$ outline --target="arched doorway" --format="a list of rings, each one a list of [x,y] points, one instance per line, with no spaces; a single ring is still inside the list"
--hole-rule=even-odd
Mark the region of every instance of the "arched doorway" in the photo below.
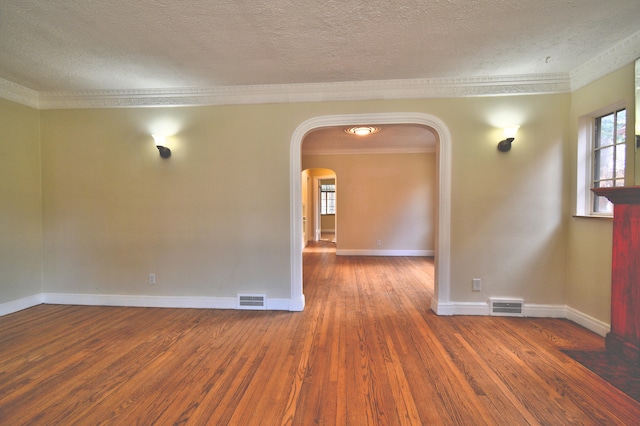
[[[314,117],[300,124],[293,133],[290,148],[290,184],[291,294],[290,311],[303,311],[305,302],[303,291],[302,266],[302,245],[300,244],[302,232],[301,168],[301,148],[305,135],[315,129],[334,126],[345,126],[365,123],[373,125],[398,124],[415,124],[430,127],[438,136],[436,151],[437,175],[437,196],[438,204],[437,213],[434,296],[431,307],[439,315],[451,314],[449,299],[450,289],[450,221],[451,197],[451,137],[448,128],[439,118],[424,113],[373,113],[369,114],[351,114]]]

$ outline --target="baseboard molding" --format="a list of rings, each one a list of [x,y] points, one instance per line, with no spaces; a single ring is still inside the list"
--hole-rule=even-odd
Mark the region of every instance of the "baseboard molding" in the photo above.
[[[35,295],[29,296],[0,304],[0,316],[2,316],[17,312],[31,307],[39,305],[44,303],[42,293],[40,293]]]
[[[525,303],[523,307],[523,311],[524,317],[556,318],[566,318],[567,309],[566,305],[552,305],[530,304]]]
[[[565,305],[524,304],[523,309],[524,317],[553,318],[568,319],[603,337],[610,331],[610,325],[606,323]],[[490,304],[481,302],[455,302],[439,303],[433,298],[431,308],[437,315],[445,316],[460,315],[469,315],[490,316]]]
[[[289,305],[288,310],[294,312],[300,312],[304,310],[305,304],[305,295],[300,295],[302,296],[298,299],[292,298],[294,299],[289,299]]]
[[[174,296],[123,295],[80,294],[60,293],[40,293],[35,295],[0,304],[0,316],[9,314],[41,304],[81,305],[90,306],[154,307],[169,308],[221,309],[237,309],[237,297],[208,297]],[[279,298],[267,298],[267,310],[301,311],[304,307],[304,298],[298,300]]]
[[[433,299],[432,297],[431,310],[439,316],[450,316],[454,315],[454,310],[452,304],[448,303],[439,303],[435,297]]]
[[[61,293],[41,293],[0,304],[0,317],[42,304],[53,304],[99,306],[150,307],[173,308],[220,309],[237,309],[237,297],[210,297],[122,295],[77,294]],[[610,331],[610,325],[606,323],[565,305],[551,305],[525,304],[523,308],[524,317],[557,318],[564,318],[576,323],[603,337]],[[454,302],[440,303],[434,298],[431,304],[431,309],[439,316],[465,315],[490,316],[490,304],[486,302]],[[303,294],[300,299],[267,298],[267,310],[302,311],[305,306],[305,299]]]
[[[180,296],[160,296],[138,295],[115,295],[93,294],[49,293],[44,293],[43,301],[47,304],[81,305],[92,306],[109,306],[142,307],[183,308],[234,309],[237,304],[237,297],[202,297]]]
[[[110,295],[88,294],[48,293],[44,293],[43,303],[100,306],[156,307],[163,308],[184,308],[207,309],[237,309],[237,297],[215,297],[193,296],[159,296],[137,295]],[[274,298],[267,298],[267,310],[291,310],[290,307],[297,307],[300,303],[293,303],[290,299]]]
[[[365,249],[336,249],[336,255],[343,256],[399,256],[422,257],[432,257],[436,254],[434,250],[387,250]]]
[[[484,316],[490,316],[490,307],[489,303],[483,302],[453,302],[452,306],[454,310],[454,315]]]
[[[606,323],[581,312],[573,308],[567,306],[565,318],[580,325],[597,334],[604,337],[611,330],[610,324]]]
[[[487,316],[491,315],[491,305],[487,302],[453,302],[448,304],[444,310],[451,312],[449,315],[464,315]],[[566,318],[566,306],[562,305],[550,305],[524,304],[523,309],[523,317],[554,318]]]

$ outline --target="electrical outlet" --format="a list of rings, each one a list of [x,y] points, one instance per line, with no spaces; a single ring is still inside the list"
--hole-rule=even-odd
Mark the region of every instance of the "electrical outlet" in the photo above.
[[[475,291],[481,291],[481,279],[479,278],[475,278],[473,279],[472,280],[472,290]]]
[[[382,239],[377,239],[376,241],[376,245],[379,246],[380,246],[382,241],[380,240]]]
[[[156,274],[154,273],[150,273],[148,277],[148,283],[151,284],[156,284]]]

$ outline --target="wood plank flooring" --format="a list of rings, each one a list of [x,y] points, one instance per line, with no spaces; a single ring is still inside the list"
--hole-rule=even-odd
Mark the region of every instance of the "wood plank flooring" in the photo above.
[[[0,425],[98,424],[293,425],[425,425],[491,425],[640,424],[640,405],[562,353],[560,349],[596,349],[605,346],[602,338],[566,320],[486,317],[439,317],[429,310],[433,289],[433,260],[425,258],[336,257],[331,244],[320,244],[304,251],[304,292],[308,303],[304,313],[41,305],[0,318]]]

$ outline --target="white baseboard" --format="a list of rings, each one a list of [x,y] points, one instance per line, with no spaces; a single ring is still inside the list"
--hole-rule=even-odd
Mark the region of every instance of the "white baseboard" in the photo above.
[[[434,250],[387,250],[365,249],[336,249],[336,255],[341,256],[395,256],[428,257],[432,257],[436,254]]]
[[[565,318],[578,324],[599,335],[604,337],[611,329],[610,324],[606,323],[581,312],[571,307],[567,307],[566,312]]]
[[[524,304],[523,309],[524,317],[553,318],[560,318],[570,320],[603,337],[610,331],[610,324],[606,323],[565,305],[556,305]],[[431,308],[437,315],[445,316],[460,315],[481,315],[486,316],[490,315],[490,307],[489,303],[477,302],[457,302],[439,303],[433,298]]]
[[[40,293],[35,295],[29,296],[0,304],[0,316],[2,316],[17,312],[40,304],[44,304],[42,293]]]
[[[138,295],[115,295],[93,294],[51,293],[44,293],[44,303],[53,304],[100,306],[148,307],[175,308],[198,308],[221,309],[235,309],[237,302],[237,297],[201,297],[179,296],[160,296]]]
[[[304,310],[305,304],[305,296],[303,295],[298,299],[289,299],[289,305],[287,310],[292,311],[300,312]]]
[[[237,297],[215,297],[193,296],[160,296],[138,295],[111,295],[89,294],[49,293],[44,293],[44,303],[53,304],[87,305],[92,306],[117,306],[140,307],[179,308],[212,309],[237,309]],[[267,298],[267,310],[298,310],[289,308],[299,306],[289,299],[277,298]]]
[[[215,309],[237,309],[237,297],[207,297],[173,296],[76,294],[62,293],[40,293],[0,304],[0,316],[6,315],[41,304],[53,304],[103,306],[182,308]],[[524,317],[565,318],[574,322],[603,337],[610,331],[610,325],[606,323],[565,305],[549,305],[525,304],[523,308]],[[490,316],[490,306],[488,302],[457,302],[439,303],[433,298],[431,308],[439,316],[463,315]],[[267,298],[267,310],[302,311],[305,306],[305,299],[303,294],[299,299]]]
[[[108,306],[141,307],[179,308],[212,309],[237,309],[237,297],[202,297],[178,296],[121,295],[85,294],[55,293],[40,293],[35,295],[0,304],[0,316],[9,314],[41,304],[83,305],[88,306]],[[304,307],[304,296],[299,302],[292,299],[276,298],[267,298],[267,310],[301,311]]]
[[[484,316],[490,316],[490,307],[489,303],[483,302],[453,302],[452,306],[454,310],[454,315]]]
[[[454,315],[454,310],[452,304],[448,303],[440,303],[436,300],[435,296],[433,299],[432,297],[431,310],[432,310],[439,316],[450,316]]]
[[[567,309],[566,305],[551,305],[529,304],[524,304],[523,311],[524,317],[556,318],[566,318]]]

